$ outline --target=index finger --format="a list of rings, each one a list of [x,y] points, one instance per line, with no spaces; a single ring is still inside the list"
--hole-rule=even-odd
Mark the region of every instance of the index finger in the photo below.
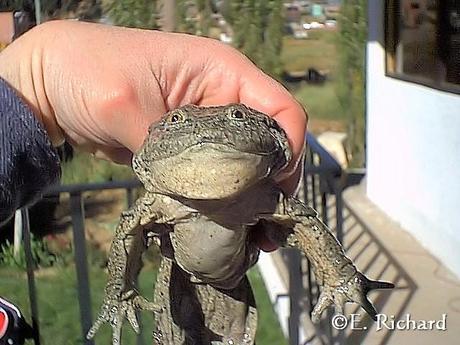
[[[305,145],[306,129],[308,117],[304,109],[284,87],[279,83],[253,66],[245,73],[240,74],[243,76],[240,81],[240,93],[239,97],[241,102],[274,118],[286,132],[293,154],[293,160],[279,178],[281,180],[293,178],[298,179],[300,170],[299,163],[303,154]]]

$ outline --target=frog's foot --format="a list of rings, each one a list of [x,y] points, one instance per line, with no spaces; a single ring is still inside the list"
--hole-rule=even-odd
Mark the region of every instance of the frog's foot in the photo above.
[[[353,278],[346,282],[340,285],[331,285],[325,284],[323,287],[317,303],[312,312],[311,318],[314,323],[318,323],[323,312],[329,305],[334,305],[336,314],[343,314],[343,309],[346,302],[354,302],[359,304],[375,322],[377,319],[377,311],[367,297],[368,292],[375,289],[389,289],[394,288],[394,284],[388,282],[376,281],[370,280],[360,272],[356,272]]]
[[[136,333],[140,332],[139,324],[137,319],[136,312],[138,310],[158,311],[159,309],[154,303],[150,302],[141,296],[134,290],[130,290],[118,297],[105,296],[99,315],[87,334],[87,339],[92,339],[102,324],[106,323],[110,323],[112,330],[112,345],[119,345],[121,338],[121,329],[124,319],[127,319]]]

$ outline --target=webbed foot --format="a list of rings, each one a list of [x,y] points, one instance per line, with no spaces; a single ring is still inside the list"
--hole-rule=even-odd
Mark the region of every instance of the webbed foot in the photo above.
[[[159,309],[154,303],[150,302],[140,295],[133,289],[122,294],[119,298],[108,296],[105,297],[99,315],[87,334],[87,339],[92,339],[102,324],[106,323],[110,323],[112,330],[112,345],[119,345],[121,338],[121,329],[124,319],[127,319],[136,333],[140,333],[140,329],[136,314],[136,310],[143,310],[158,311]]]
[[[343,314],[343,309],[346,302],[354,302],[359,304],[375,322],[377,319],[377,312],[371,301],[367,297],[368,292],[375,289],[389,289],[394,288],[394,284],[388,282],[376,281],[370,280],[360,272],[356,272],[355,276],[347,282],[337,286],[325,284],[323,287],[317,303],[312,312],[311,318],[314,323],[318,323],[323,312],[329,305],[334,305],[336,314]]]
[[[342,246],[331,231],[318,216],[317,212],[297,199],[280,194],[277,212],[273,214],[261,216],[258,226],[262,227],[270,240],[281,245],[300,249],[308,259],[313,269],[316,281],[321,288],[321,292],[316,305],[312,312],[311,317],[313,322],[318,323],[322,313],[329,306],[334,305],[336,313],[343,314],[344,305],[348,302],[358,303],[375,321],[377,313],[373,305],[366,296],[368,292],[375,289],[389,289],[394,288],[394,284],[388,282],[372,281],[358,271],[354,264],[345,254]]]

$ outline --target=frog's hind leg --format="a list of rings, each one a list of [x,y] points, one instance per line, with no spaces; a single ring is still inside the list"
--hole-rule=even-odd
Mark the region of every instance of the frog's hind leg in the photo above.
[[[367,297],[369,291],[375,289],[387,289],[395,287],[392,283],[375,281],[369,279],[356,269],[353,263],[345,254],[341,245],[331,231],[318,217],[316,211],[294,198],[281,195],[277,209],[274,214],[261,216],[258,226],[264,228],[266,234],[274,241],[283,246],[288,246],[300,249],[306,256],[312,265],[316,280],[321,287],[321,293],[311,316],[314,322],[318,322],[323,311],[330,305],[334,305],[337,313],[342,313],[345,302],[357,302],[375,321],[377,312]]]
[[[169,258],[163,256],[155,289],[154,303],[160,307],[159,311],[155,312],[156,326],[154,337],[158,345],[178,345],[189,344],[212,345],[223,344],[253,345],[257,324],[257,315],[252,291],[246,276],[235,289],[229,290],[216,289],[209,284],[198,284],[191,282],[190,275],[185,272]]]
[[[221,336],[223,344],[227,345],[230,344],[249,345],[254,344],[257,327],[257,313],[255,301],[252,288],[246,274],[236,287],[230,290],[217,289],[208,284],[198,285],[197,288],[198,295],[201,302],[207,328],[211,330],[212,332]]]
[[[156,329],[154,333],[154,338],[157,345],[207,344],[204,338],[204,316],[201,310],[201,306],[196,295],[195,286],[191,283],[187,274],[183,271],[169,257],[162,257],[162,259],[155,287],[154,303],[160,307],[159,311],[155,312]]]

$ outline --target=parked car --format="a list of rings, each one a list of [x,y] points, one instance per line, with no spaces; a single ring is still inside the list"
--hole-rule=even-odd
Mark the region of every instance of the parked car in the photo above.
[[[314,21],[310,23],[310,27],[311,29],[315,29],[324,28],[325,25],[321,23]]]
[[[307,39],[308,37],[308,32],[303,29],[299,29],[294,31],[293,36],[296,39]]]
[[[335,28],[337,25],[337,21],[335,20],[326,20],[325,22],[325,26],[331,28]]]

